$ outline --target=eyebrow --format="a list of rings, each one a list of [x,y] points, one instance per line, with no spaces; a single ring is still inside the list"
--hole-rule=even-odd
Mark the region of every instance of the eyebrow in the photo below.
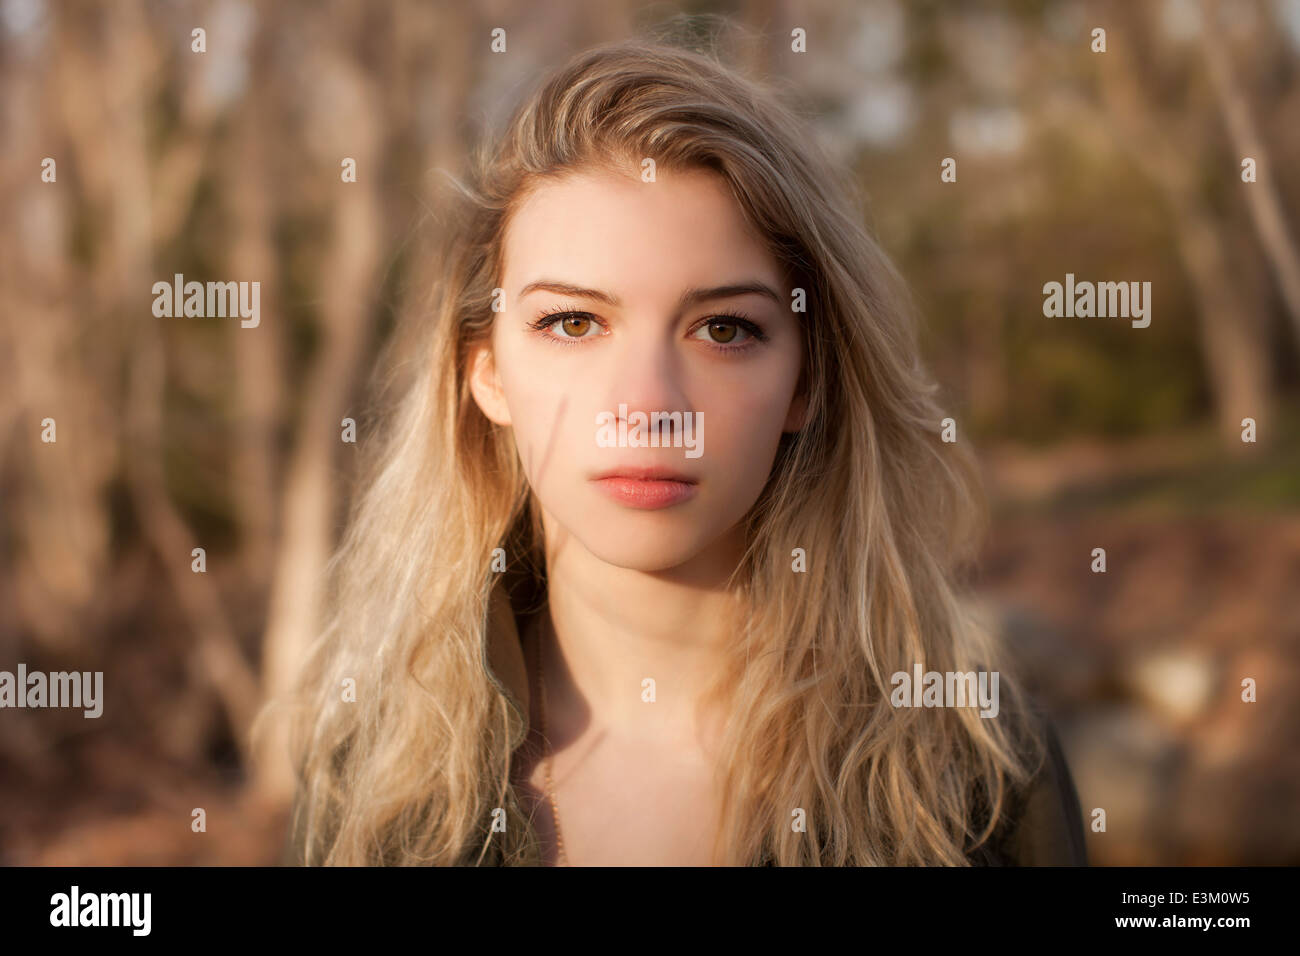
[[[698,287],[687,289],[679,298],[677,307],[682,308],[701,302],[752,294],[765,296],[779,305],[782,300],[770,286],[757,280],[747,280],[714,287]],[[524,286],[520,293],[520,299],[534,291],[548,291],[563,295],[592,299],[614,307],[621,307],[621,302],[618,297],[602,290],[590,289],[559,281],[542,279],[532,282]]]

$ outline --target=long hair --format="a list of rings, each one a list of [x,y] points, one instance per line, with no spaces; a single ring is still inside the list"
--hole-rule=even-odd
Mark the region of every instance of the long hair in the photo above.
[[[716,690],[729,706],[720,767],[725,802],[714,848],[722,863],[794,865],[967,865],[971,851],[989,843],[1042,752],[1042,739],[994,638],[961,595],[961,573],[988,522],[977,471],[963,442],[944,442],[936,386],[921,364],[913,309],[895,269],[862,224],[855,187],[816,146],[799,113],[769,88],[726,66],[712,53],[642,37],[585,51],[544,79],[497,137],[478,146],[468,184],[458,184],[428,310],[411,316],[399,343],[405,380],[368,457],[373,459],[331,567],[329,619],[304,668],[292,742],[299,783],[296,816],[307,864],[510,864],[524,860],[526,825],[510,800],[511,708],[481,667],[494,548],[545,587],[537,509],[508,429],[490,423],[469,396],[467,356],[490,333],[506,225],[528,189],[566,172],[650,156],[661,169],[707,169],[722,177],[746,217],[807,298],[801,314],[808,410],[802,430],[784,436],[768,482],[746,519],[747,551],[731,582],[743,614]],[[890,705],[891,674],[999,670],[1000,715],[987,720],[970,707],[904,708]],[[508,811],[506,832],[492,832],[493,809]],[[355,679],[356,701],[340,699],[344,679]]]

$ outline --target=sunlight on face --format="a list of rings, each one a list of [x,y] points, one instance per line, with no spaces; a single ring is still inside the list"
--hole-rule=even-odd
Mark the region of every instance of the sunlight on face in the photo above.
[[[721,177],[707,171],[659,171],[656,182],[643,182],[638,174],[585,170],[539,185],[516,212],[506,233],[502,282],[506,304],[492,327],[492,362],[478,366],[473,378],[475,398],[489,419],[512,426],[521,461],[547,518],[598,558],[620,567],[654,572],[677,567],[738,535],[737,525],[756,500],[771,472],[781,432],[799,428],[803,405],[794,395],[803,357],[799,328],[781,268],[748,225]],[[658,433],[660,447],[631,447],[641,423],[635,413],[690,413]],[[627,445],[607,446],[620,431]]]

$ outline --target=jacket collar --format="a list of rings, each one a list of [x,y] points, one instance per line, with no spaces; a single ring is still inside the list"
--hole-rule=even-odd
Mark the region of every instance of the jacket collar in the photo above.
[[[481,659],[486,675],[504,697],[512,710],[510,737],[510,750],[516,749],[527,736],[530,710],[529,682],[521,640],[520,626],[506,584],[498,577],[490,589],[485,615],[481,651]]]

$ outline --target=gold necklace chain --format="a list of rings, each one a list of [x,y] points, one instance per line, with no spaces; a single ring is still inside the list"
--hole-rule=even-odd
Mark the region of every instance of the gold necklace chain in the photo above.
[[[545,703],[546,698],[543,668],[543,646],[545,642],[547,629],[543,626],[539,628],[538,649],[538,678],[539,704],[544,751],[544,764],[548,797],[552,811],[558,850],[558,866],[567,866],[567,858],[564,847],[553,782],[551,745],[547,733],[546,708]]]

